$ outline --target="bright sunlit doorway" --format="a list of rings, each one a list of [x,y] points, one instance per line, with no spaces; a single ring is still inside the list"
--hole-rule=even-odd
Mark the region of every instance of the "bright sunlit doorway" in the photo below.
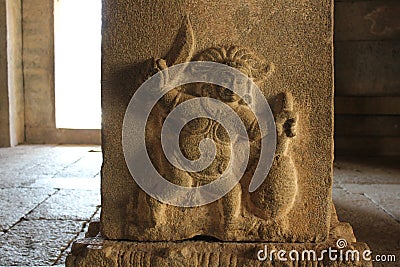
[[[77,129],[101,129],[101,86],[100,82],[101,78],[101,0],[54,0],[55,54],[55,92],[56,128]]]

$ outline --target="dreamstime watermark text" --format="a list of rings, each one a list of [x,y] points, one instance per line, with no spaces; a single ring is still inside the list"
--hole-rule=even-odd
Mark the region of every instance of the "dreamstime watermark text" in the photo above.
[[[289,250],[291,251],[273,249],[269,250],[266,244],[263,249],[258,250],[257,255],[257,259],[260,261],[279,261],[283,262],[290,261],[308,261],[319,262],[328,260],[334,262],[340,261],[349,262],[363,261],[368,262],[372,261],[375,262],[396,262],[396,255],[373,255],[372,251],[367,249],[362,251],[355,249],[347,248],[347,241],[344,239],[338,239],[335,248],[331,247],[320,251],[306,249],[301,251],[297,250]]]

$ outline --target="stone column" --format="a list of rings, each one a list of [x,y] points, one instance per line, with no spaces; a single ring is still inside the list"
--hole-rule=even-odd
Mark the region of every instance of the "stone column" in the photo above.
[[[17,145],[24,142],[25,138],[24,133],[24,94],[22,68],[22,50],[21,1],[1,1],[0,6],[0,83],[0,147],[8,147]]]
[[[337,247],[336,239],[346,239],[348,246],[362,251],[368,248],[365,244],[357,243],[349,225],[337,221],[331,198],[333,170],[333,104],[332,1],[193,1],[159,1],[105,0],[103,8],[102,99],[103,125],[102,210],[99,235],[75,242],[66,266],[268,266],[282,266],[274,254],[275,261],[263,257],[270,250],[319,250]],[[230,165],[231,161],[240,157],[242,151],[219,123],[209,118],[198,118],[188,123],[180,132],[178,149],[189,161],[202,158],[200,139],[208,138],[215,142],[215,159],[206,169],[197,171],[181,170],[171,164],[166,157],[161,144],[163,123],[178,105],[200,97],[217,99],[239,115],[250,143],[249,159],[243,173],[237,175],[239,167]],[[145,149],[132,144],[140,143],[139,122],[144,115],[140,111],[155,103],[133,100],[153,74],[162,78],[151,85],[148,93],[163,82],[160,88],[169,84],[164,80],[178,64],[196,61],[219,63],[240,70],[261,93],[233,94],[220,86],[192,84],[178,87],[165,94],[151,110],[145,126]],[[177,185],[192,188],[202,186],[218,179],[218,175],[228,170],[229,177],[241,181],[208,205],[189,205],[193,199],[203,199],[209,197],[198,192],[189,196],[179,190],[162,191],[155,177],[146,167],[145,152],[157,172],[168,181]],[[272,111],[272,121],[265,130],[260,120],[268,119],[268,112],[259,114],[252,107],[266,99]],[[261,154],[264,139],[268,137],[268,144],[277,141],[266,160]],[[269,173],[258,183],[253,180],[259,166],[269,167]],[[220,114],[226,111],[209,108],[207,114]],[[334,264],[326,257],[319,266],[330,266]],[[312,261],[296,259],[289,266]],[[153,183],[153,188],[143,186],[142,181]],[[199,108],[199,112],[207,109],[207,104],[202,103]],[[163,192],[153,196],[148,190]],[[241,99],[248,96],[252,101]]]

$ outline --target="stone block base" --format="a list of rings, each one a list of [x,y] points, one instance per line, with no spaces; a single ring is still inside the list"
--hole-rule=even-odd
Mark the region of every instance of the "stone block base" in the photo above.
[[[195,267],[209,266],[236,267],[280,266],[289,267],[327,267],[358,266],[367,267],[372,266],[372,261],[365,261],[362,253],[370,251],[366,243],[357,242],[350,224],[338,221],[334,205],[332,209],[329,236],[325,242],[307,243],[278,243],[256,242],[221,242],[211,238],[199,236],[190,240],[163,242],[120,241],[103,239],[100,235],[100,222],[92,222],[89,226],[86,238],[78,240],[73,244],[71,253],[67,258],[66,267],[151,267],[184,267],[188,266]],[[365,255],[371,257],[370,253]]]
[[[117,241],[105,240],[98,236],[81,239],[73,244],[71,255],[67,256],[66,267],[72,267],[83,266],[88,267],[135,266],[142,267],[175,266],[250,266],[317,266],[321,267],[330,266],[372,266],[372,262],[363,261],[362,255],[368,248],[365,243],[356,242],[350,225],[345,223],[337,223],[335,227],[331,229],[331,234],[327,241],[319,243],[273,243],[251,242],[222,242],[207,240],[201,237],[179,242],[149,242]],[[361,254],[359,260],[352,259],[351,253],[356,250]],[[342,243],[343,249],[338,249],[338,240],[347,240],[347,244]],[[316,261],[311,251],[315,251]],[[272,260],[269,258],[272,253]],[[331,249],[331,255],[328,254]]]

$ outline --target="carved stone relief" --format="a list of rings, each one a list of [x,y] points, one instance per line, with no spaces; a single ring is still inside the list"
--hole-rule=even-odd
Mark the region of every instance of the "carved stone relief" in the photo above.
[[[199,97],[206,97],[216,99],[224,103],[237,113],[245,126],[251,145],[251,158],[245,176],[229,193],[216,202],[203,207],[187,208],[176,207],[160,202],[140,190],[137,197],[127,205],[128,220],[132,222],[130,227],[126,231],[129,236],[147,236],[142,231],[151,236],[163,236],[170,235],[179,222],[186,222],[187,231],[182,234],[185,238],[201,235],[213,236],[225,240],[246,240],[267,238],[272,227],[281,229],[282,235],[287,227],[285,217],[294,205],[297,192],[297,174],[295,165],[290,155],[290,142],[296,135],[297,114],[293,109],[293,98],[289,91],[274,97],[273,107],[277,132],[277,141],[276,154],[270,173],[262,185],[253,193],[248,193],[248,185],[251,178],[252,167],[258,158],[261,134],[255,115],[242,98],[227,88],[207,83],[197,83],[177,87],[165,94],[150,115],[146,130],[146,144],[149,155],[158,172],[167,180],[178,185],[188,187],[197,187],[211,182],[219,178],[226,169],[230,160],[233,143],[223,126],[216,121],[208,118],[197,118],[186,124],[181,131],[179,142],[181,152],[188,160],[197,160],[201,155],[198,147],[203,139],[210,139],[215,143],[216,155],[214,161],[206,168],[198,172],[184,171],[171,165],[163,154],[159,130],[168,114],[183,102]],[[261,86],[273,71],[274,67],[273,63],[268,63],[249,49],[238,46],[219,46],[206,49],[194,55],[195,40],[189,19],[186,15],[175,43],[165,58],[157,58],[153,60],[153,67],[148,76],[161,71],[165,73],[171,65],[192,61],[210,61],[224,64],[237,69]],[[246,102],[251,104],[254,96],[246,93]],[[247,87],[233,78],[231,82],[237,86]],[[195,209],[196,218],[186,218],[192,214]],[[179,236],[171,236],[166,239],[179,239]]]

